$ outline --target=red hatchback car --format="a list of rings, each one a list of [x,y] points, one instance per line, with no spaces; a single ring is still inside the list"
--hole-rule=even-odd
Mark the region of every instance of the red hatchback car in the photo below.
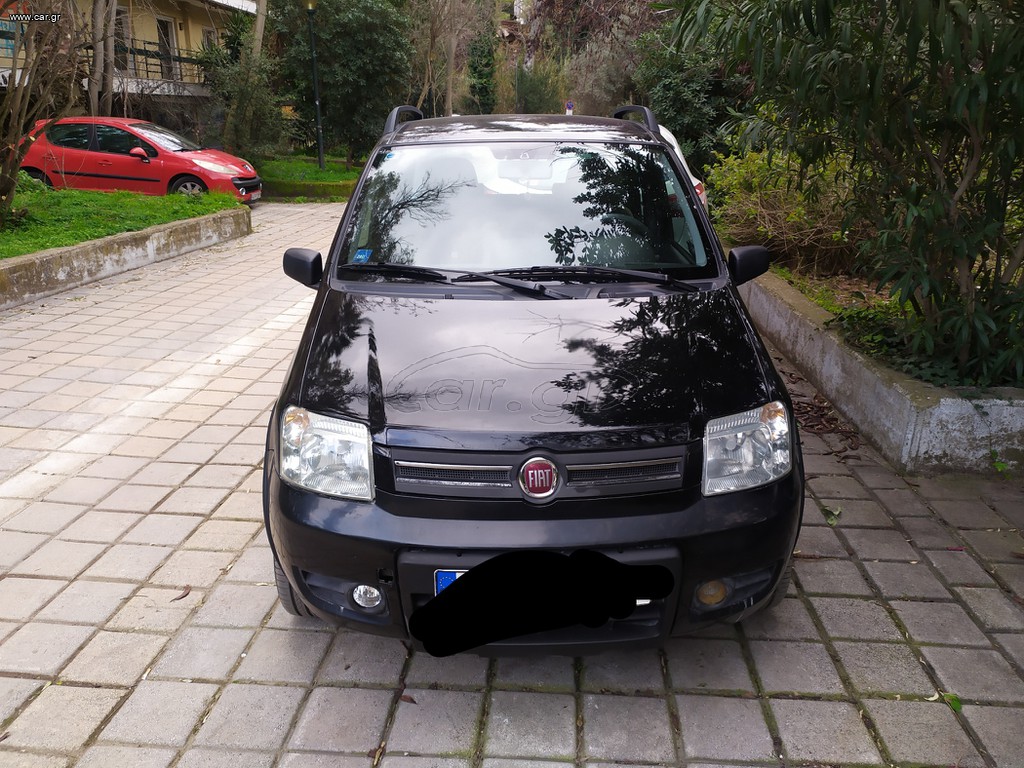
[[[198,193],[210,190],[233,193],[246,202],[257,201],[261,196],[262,182],[251,163],[219,150],[204,149],[170,130],[150,122],[127,118],[72,117],[60,120],[43,131],[46,121],[38,121],[29,139],[32,143],[20,168],[33,177],[57,187],[99,190],[126,190],[155,195],[174,193]]]

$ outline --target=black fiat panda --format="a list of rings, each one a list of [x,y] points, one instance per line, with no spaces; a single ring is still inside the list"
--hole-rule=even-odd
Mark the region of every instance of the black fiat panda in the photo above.
[[[680,159],[648,108],[629,106],[609,117],[496,115],[426,119],[412,106],[393,110],[341,220],[329,254],[293,247],[284,254],[284,272],[318,293],[268,428],[263,505],[280,597],[286,610],[405,640],[438,656],[462,651],[571,653],[655,644],[715,620],[735,621],[780,601],[789,585],[790,562],[802,515],[804,480],[797,428],[788,394],[738,296],[736,286],[766,271],[769,253],[760,246],[735,247],[725,256]]]

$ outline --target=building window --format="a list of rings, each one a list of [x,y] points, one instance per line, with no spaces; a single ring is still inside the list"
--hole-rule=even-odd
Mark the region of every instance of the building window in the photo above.
[[[14,53],[15,22],[7,20],[0,20],[0,56],[13,57]]]
[[[173,20],[157,17],[158,53],[160,63],[161,79],[170,80],[176,79],[176,64],[174,60],[176,53],[176,39],[175,24]]]
[[[219,42],[217,30],[212,28],[204,28],[202,33],[203,37],[203,49],[211,49],[219,47]]]

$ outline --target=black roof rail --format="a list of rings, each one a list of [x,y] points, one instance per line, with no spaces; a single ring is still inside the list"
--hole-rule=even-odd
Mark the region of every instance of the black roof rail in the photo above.
[[[631,113],[637,113],[642,116],[643,122],[650,131],[655,134],[659,133],[659,125],[652,111],[647,107],[639,105],[626,105],[618,108],[612,113],[612,117],[618,119],[626,119],[625,116]]]
[[[386,120],[383,133],[388,134],[394,132],[397,128],[403,115],[409,115],[410,120],[424,119],[422,111],[410,105],[403,105],[395,108],[391,111]]]

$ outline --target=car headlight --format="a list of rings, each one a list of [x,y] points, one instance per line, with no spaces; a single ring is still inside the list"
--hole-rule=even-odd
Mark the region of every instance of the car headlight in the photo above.
[[[369,501],[373,499],[374,493],[370,435],[366,426],[359,423],[324,416],[291,405],[283,413],[280,424],[280,474],[287,482],[325,495]]]
[[[208,171],[225,174],[230,174],[234,175],[238,172],[236,168],[202,159],[193,159],[193,162],[198,166]]]
[[[704,461],[702,491],[704,495],[726,493],[763,485],[779,478],[789,472],[792,462],[791,435],[785,406],[781,402],[775,401],[745,412],[709,421],[704,438]]]

